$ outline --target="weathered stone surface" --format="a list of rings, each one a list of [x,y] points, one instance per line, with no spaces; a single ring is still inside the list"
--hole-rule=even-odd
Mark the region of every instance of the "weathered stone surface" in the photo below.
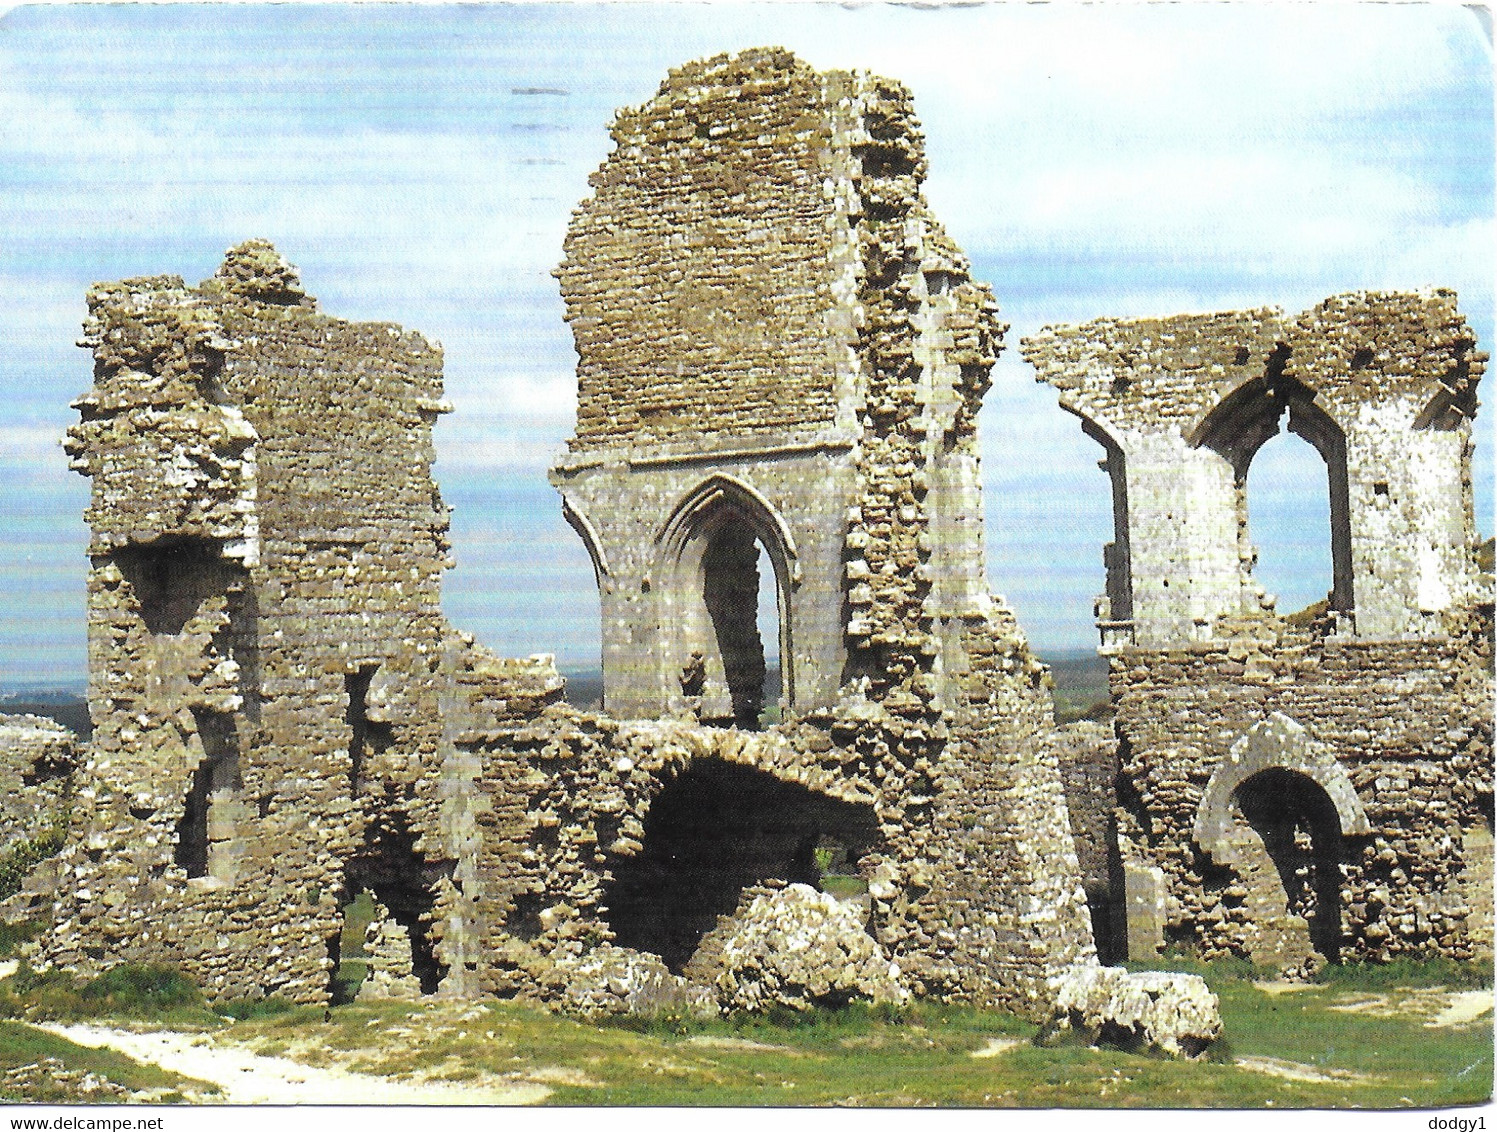
[[[263,995],[326,1001],[346,902],[365,889],[377,900],[367,994],[519,997],[590,1015],[927,996],[1047,1016],[1065,972],[1085,1018],[1185,1050],[1210,1024],[1190,984],[1096,976],[1094,938],[1195,941],[1206,954],[1284,952],[1294,923],[1315,932],[1328,892],[1307,881],[1274,905],[1275,852],[1313,879],[1335,866],[1349,954],[1372,958],[1429,947],[1464,957],[1485,885],[1466,867],[1490,841],[1491,609],[1467,564],[1470,416],[1481,366],[1449,296],[1345,296],[1291,322],[1272,312],[1046,332],[1028,351],[1106,445],[1121,518],[1102,610],[1122,747],[1093,725],[1055,733],[1048,673],[985,580],[977,415],[1006,326],[920,193],[926,162],[908,91],[875,75],[818,72],[769,48],[687,65],[614,124],[615,147],[576,214],[558,276],[579,352],[578,432],[551,477],[593,560],[602,601],[605,713],[567,707],[551,658],[495,658],[440,614],[448,514],[431,476],[431,428],[443,404],[439,352],[414,333],[325,316],[272,246],[250,240],[197,288],[167,275],[95,287],[85,334],[96,372],[67,448],[91,479],[89,613],[93,736],[76,777],[72,843],[57,860],[56,928],[40,941],[44,959],[88,974],[121,960],[175,962],[214,998]],[[1237,482],[1284,407],[1349,485],[1332,503],[1349,523],[1326,616],[1285,620],[1252,584]],[[1337,821],[1342,856],[1300,846],[1300,826],[1264,817],[1276,773],[1297,774],[1339,803],[1290,816]],[[761,569],[774,576],[780,640],[765,643],[756,627]],[[1127,877],[1154,920],[1144,933],[1111,924]],[[781,703],[765,704],[765,676],[778,652]],[[1398,477],[1378,478],[1410,436]]]
[[[661,1015],[709,1017],[718,1013],[711,991],[669,971],[659,957],[606,944],[574,956],[566,956],[544,967],[539,983],[546,991],[545,1001],[566,1012],[585,1016],[624,1014],[649,1017]]]
[[[274,994],[309,1003],[327,999],[345,902],[366,887],[388,908],[410,947],[383,987],[475,993],[474,783],[479,773],[454,736],[538,712],[562,687],[549,661],[498,661],[455,632],[440,614],[439,581],[447,562],[447,512],[431,477],[431,424],[442,412],[440,354],[421,337],[387,324],[354,324],[320,314],[291,267],[263,240],[231,249],[220,271],[195,289],[164,275],[93,288],[84,342],[94,350],[94,387],[77,402],[82,417],[67,439],[74,467],[90,476],[89,701],[96,728],[77,778],[71,841],[57,862],[56,926],[41,939],[42,959],[88,974],[119,961],[173,962],[214,998]]]
[[[724,1011],[756,1011],[775,1004],[796,1009],[843,1005],[852,1001],[901,1003],[911,997],[900,981],[899,969],[865,929],[859,909],[807,885],[793,884],[783,887],[745,891],[741,906],[704,937],[698,951],[686,967],[687,976],[710,985]]]
[[[75,735],[69,729],[49,719],[32,715],[0,715],[0,853],[9,852],[21,843],[35,840],[66,821],[71,802],[78,759]]]
[[[1294,318],[1272,310],[1049,327],[1023,345],[1025,356],[1106,451],[1116,520],[1098,612],[1119,737],[1118,848],[1133,905],[1150,923],[1129,924],[1127,937],[1148,949],[1167,940],[1208,958],[1232,954],[1301,971],[1327,960],[1379,961],[1398,955],[1490,956],[1491,887],[1476,880],[1492,833],[1492,577],[1478,568],[1470,465],[1477,386],[1487,362],[1449,291],[1339,295]],[[1256,581],[1245,484],[1259,448],[1285,425],[1313,445],[1327,465],[1333,586],[1324,603],[1287,617]],[[1149,876],[1164,880],[1160,901],[1142,898]]]
[[[909,93],[896,82],[866,74],[818,73],[784,52],[766,48],[674,70],[651,102],[616,119],[613,150],[574,219],[558,274],[580,357],[578,431],[551,476],[593,560],[602,597],[605,706],[611,714],[757,726],[767,655],[779,654],[787,755],[758,769],[869,807],[868,820],[840,821],[838,839],[867,888],[872,933],[916,993],[1044,1012],[1048,976],[1093,952],[1057,760],[1046,677],[1008,609],[986,592],[976,418],[1005,329],[993,301],[920,196],[926,160]],[[766,563],[776,582],[781,639],[764,643],[755,628],[759,568]],[[742,884],[816,879],[793,854]],[[621,844],[650,843],[644,815]]]
[[[1192,975],[1156,972],[1129,973],[1125,968],[1079,965],[1056,980],[1056,994],[1051,1025],[1056,1031],[1076,1031],[1092,1041],[1130,1049],[1153,1048],[1176,1056],[1197,1057],[1223,1032],[1218,1001],[1202,978]]]

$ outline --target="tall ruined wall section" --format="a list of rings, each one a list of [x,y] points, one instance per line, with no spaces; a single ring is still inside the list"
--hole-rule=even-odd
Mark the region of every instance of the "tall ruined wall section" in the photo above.
[[[868,928],[914,992],[1040,1011],[1049,997],[1046,979],[1094,954],[1056,759],[1047,738],[1053,722],[1045,675],[1011,616],[985,589],[976,417],[1004,331],[989,289],[971,280],[968,263],[931,214],[920,192],[926,161],[909,94],[899,83],[862,74],[818,73],[780,50],[755,50],[674,70],[653,101],[617,117],[614,153],[594,177],[595,196],[578,208],[559,275],[580,358],[578,434],[552,475],[598,569],[604,620],[605,708],[631,716],[688,712],[685,645],[711,558],[690,558],[694,514],[708,535],[741,523],[765,546],[780,589],[787,723],[746,748],[783,753],[757,770],[869,808],[852,860],[868,885]],[[599,866],[628,875],[630,855],[649,856],[648,818],[625,816],[621,846]],[[526,756],[557,774],[579,751],[609,746],[584,728],[556,754],[554,736]],[[722,670],[710,639],[701,648],[706,705]],[[602,895],[599,923],[619,919]],[[746,880],[797,880],[782,871]]]
[[[987,594],[984,581],[976,417],[1004,331],[989,289],[970,280],[967,261],[932,216],[918,189],[926,171],[922,140],[906,89],[888,80],[866,77],[836,109],[855,161],[850,193],[860,317],[856,348],[864,381],[858,466],[862,489],[846,520],[850,690],[880,712],[850,744],[885,800],[879,810],[888,851],[873,871],[874,912],[919,993],[973,998],[1031,1010],[1047,996],[1044,979],[1093,952],[1056,759],[1047,739],[1054,722],[1045,676],[1012,616]]]
[[[440,616],[438,583],[447,558],[447,512],[430,477],[432,420],[442,411],[440,354],[419,337],[386,324],[349,323],[322,315],[273,248],[253,241],[233,250],[218,274],[196,289],[162,276],[94,288],[86,334],[95,356],[95,381],[68,440],[75,467],[92,479],[89,593],[90,708],[95,730],[80,783],[56,926],[45,944],[49,959],[83,971],[130,959],[176,962],[214,997],[269,994],[320,1002],[327,992],[344,901],[368,886],[414,931],[426,933],[454,901],[454,747],[444,734],[443,702],[457,708],[456,671],[475,662]],[[428,980],[439,978],[453,963],[428,955]]]
[[[1108,585],[1097,605],[1104,649],[1109,654],[1120,762],[1120,829],[1135,949],[1182,943],[1208,956],[1237,954],[1294,968],[1326,959],[1373,960],[1428,952],[1462,959],[1490,952],[1493,674],[1491,580],[1478,572],[1470,468],[1476,389],[1486,363],[1448,290],[1414,294],[1360,293],[1335,297],[1294,318],[1269,310],[1049,328],[1025,344],[1025,355],[1106,450],[1115,504],[1115,540],[1107,549]],[[1307,439],[1326,463],[1333,584],[1324,603],[1288,617],[1255,581],[1245,488],[1254,455],[1283,426]]]
[[[705,437],[785,436],[834,421],[838,375],[847,365],[823,316],[833,301],[833,278],[828,270],[834,232],[826,225],[823,192],[831,149],[830,122],[822,111],[821,76],[782,53],[764,52],[689,64],[673,72],[656,99],[640,108],[620,111],[612,127],[616,155],[589,179],[595,193],[578,210],[565,242],[565,258],[557,273],[579,353],[577,426],[573,450],[684,438],[696,446]]]

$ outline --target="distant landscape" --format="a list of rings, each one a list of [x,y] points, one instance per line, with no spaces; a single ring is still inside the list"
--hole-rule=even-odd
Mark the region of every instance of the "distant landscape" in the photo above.
[[[1055,683],[1057,720],[1062,723],[1081,718],[1094,718],[1106,712],[1107,690],[1107,665],[1105,659],[1090,651],[1070,650],[1042,658],[1050,666]],[[0,691],[0,714],[31,714],[55,720],[87,739],[92,733],[83,684],[72,687],[54,688],[25,687]],[[557,665],[566,682],[565,699],[578,708],[597,709],[602,699],[602,673],[595,665]],[[778,667],[771,667],[766,682],[766,700],[772,703],[780,690]]]

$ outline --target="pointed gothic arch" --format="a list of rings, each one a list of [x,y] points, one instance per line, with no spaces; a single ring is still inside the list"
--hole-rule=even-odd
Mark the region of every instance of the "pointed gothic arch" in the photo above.
[[[653,571],[663,666],[660,676],[668,695],[676,690],[695,703],[702,719],[755,727],[762,707],[766,660],[757,625],[759,547],[763,548],[774,574],[779,632],[776,644],[785,704],[794,704],[791,598],[800,580],[797,547],[783,516],[764,496],[741,478],[714,472],[682,497],[656,536],[657,568]]]
[[[1282,344],[1273,353],[1263,374],[1239,385],[1210,410],[1187,437],[1193,445],[1212,449],[1232,464],[1237,492],[1237,516],[1241,560],[1250,563],[1247,485],[1250,466],[1266,442],[1279,433],[1287,412],[1287,430],[1311,444],[1326,466],[1330,524],[1329,541],[1332,587],[1327,597],[1330,609],[1350,616],[1354,610],[1353,577],[1346,438],[1341,426],[1317,403],[1315,391],[1283,372],[1290,353]],[[1245,565],[1244,584],[1249,580]]]

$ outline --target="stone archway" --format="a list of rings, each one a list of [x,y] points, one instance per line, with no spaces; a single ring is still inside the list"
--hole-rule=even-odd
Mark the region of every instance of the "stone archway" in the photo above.
[[[1232,869],[1245,893],[1242,900],[1249,913],[1246,943],[1255,962],[1296,968],[1316,956],[1331,962],[1339,959],[1341,882],[1346,837],[1369,835],[1370,827],[1359,797],[1341,765],[1294,720],[1275,712],[1240,738],[1212,775],[1200,804],[1193,830],[1195,840],[1217,864]]]
[[[668,698],[678,694],[702,721],[756,728],[763,707],[768,648],[778,660],[783,701],[794,703],[791,594],[798,577],[795,544],[782,517],[763,496],[741,480],[721,473],[710,477],[682,499],[656,539],[659,546],[658,625],[661,636],[662,682]],[[774,576],[779,640],[763,642],[757,625],[761,550]]]

